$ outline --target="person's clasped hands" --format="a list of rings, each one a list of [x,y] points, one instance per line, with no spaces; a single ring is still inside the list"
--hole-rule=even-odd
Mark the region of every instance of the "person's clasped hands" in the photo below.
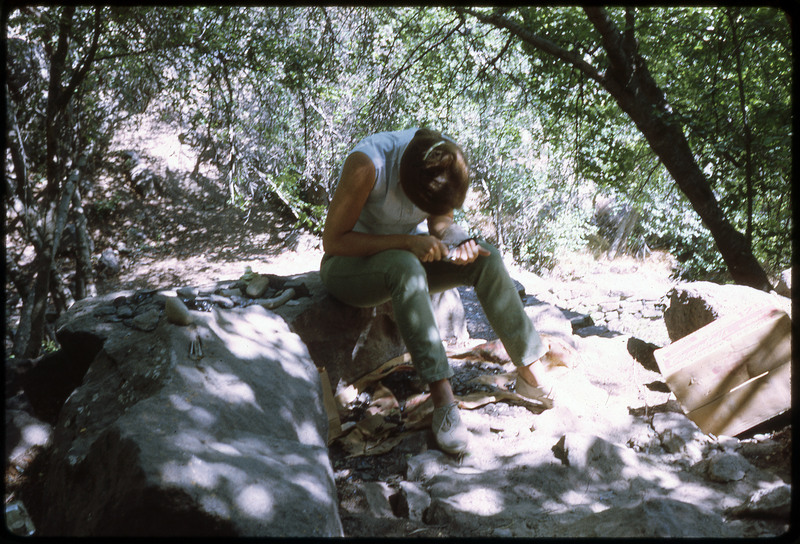
[[[457,245],[449,246],[437,237],[429,235],[418,235],[412,242],[411,251],[418,257],[421,262],[426,262],[444,261],[459,265],[465,265],[474,262],[479,256],[488,256],[490,251],[482,247],[472,238],[464,241]]]

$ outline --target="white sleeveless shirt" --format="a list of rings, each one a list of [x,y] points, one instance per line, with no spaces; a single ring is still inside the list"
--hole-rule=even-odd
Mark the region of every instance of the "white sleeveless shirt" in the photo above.
[[[402,131],[386,132],[377,133],[361,140],[350,153],[358,151],[367,155],[373,162],[376,172],[375,184],[366,201],[353,231],[372,234],[419,234],[428,232],[427,225],[423,223],[430,215],[414,205],[404,192],[399,181],[400,162],[403,154],[418,129],[413,128]]]

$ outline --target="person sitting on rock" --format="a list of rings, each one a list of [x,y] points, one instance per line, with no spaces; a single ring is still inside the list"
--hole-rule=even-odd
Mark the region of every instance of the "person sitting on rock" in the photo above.
[[[427,129],[410,129],[401,131],[377,133],[360,141],[345,160],[339,182],[330,204],[322,236],[324,253],[320,273],[323,283],[332,296],[354,307],[373,307],[391,300],[397,325],[420,379],[428,384],[434,408],[432,430],[441,449],[454,455],[467,451],[470,434],[461,420],[449,379],[453,376],[435,319],[430,294],[461,286],[473,286],[488,319],[517,369],[516,391],[526,397],[547,400],[531,368],[549,350],[533,326],[497,249],[483,241],[476,241],[454,222],[454,210],[463,206],[469,183],[469,169],[462,150],[455,142],[438,132]]]

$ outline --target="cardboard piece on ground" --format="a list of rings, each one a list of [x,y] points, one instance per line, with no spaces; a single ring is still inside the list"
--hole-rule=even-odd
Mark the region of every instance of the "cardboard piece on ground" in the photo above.
[[[410,354],[406,353],[389,360],[373,371],[355,381],[352,385],[355,389],[359,393],[365,389],[370,385],[398,370],[413,369],[413,365],[410,364],[411,361]]]
[[[399,403],[392,392],[380,382],[378,382],[373,393],[371,402],[366,411],[369,414],[388,414],[400,408]]]
[[[407,353],[387,361],[375,370],[357,380],[335,397],[331,395],[332,414],[336,413],[337,435],[331,433],[329,443],[335,440],[344,450],[348,458],[382,454],[390,451],[411,433],[430,428],[433,411],[433,405],[429,392],[418,393],[407,398],[402,407],[389,389],[380,382],[395,371],[412,369],[410,355]],[[545,405],[508,390],[508,386],[515,380],[516,372],[480,376],[472,381],[491,386],[493,390],[489,392],[477,392],[455,397],[462,409],[472,410],[491,403],[501,402],[523,406],[537,414],[545,410]],[[345,396],[352,397],[373,386],[372,400],[366,410],[367,416],[357,423],[347,423],[343,430],[338,418]],[[481,362],[492,362],[503,361],[502,353],[506,353],[499,341],[489,342],[481,341],[468,352],[459,352],[456,357]],[[398,415],[402,424],[397,423]]]
[[[547,410],[544,404],[510,391],[499,390],[494,392],[480,392],[472,393],[462,396],[456,396],[455,398],[460,401],[459,407],[464,409],[471,410],[478,408],[490,403],[505,402],[509,404],[523,406],[535,414],[539,414]]]
[[[661,373],[686,413],[705,433],[734,436],[791,408],[791,319],[783,310],[769,306],[762,306],[752,310],[749,314],[723,317],[671,344],[654,352]]]
[[[490,362],[503,363],[511,360],[500,340],[492,340],[471,347],[466,351],[448,353],[448,358],[455,359],[473,359]]]
[[[328,437],[327,441],[330,445],[336,438],[342,434],[342,430],[336,402],[334,398],[329,378],[326,370],[318,368],[320,375],[323,397],[323,403],[328,419]]]

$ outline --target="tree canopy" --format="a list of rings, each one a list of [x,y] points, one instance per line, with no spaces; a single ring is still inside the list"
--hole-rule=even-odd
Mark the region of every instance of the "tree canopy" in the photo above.
[[[34,250],[35,259],[6,255],[7,276],[24,303],[14,354],[33,356],[41,349],[41,329],[47,303],[63,308],[69,299],[92,295],[92,258],[85,238],[73,263],[80,280],[70,294],[59,288],[59,241],[67,224],[85,233],[82,205],[91,202],[93,174],[104,165],[112,138],[124,120],[145,114],[173,124],[186,142],[198,147],[200,159],[216,166],[233,205],[245,207],[265,195],[276,195],[304,228],[319,230],[345,154],[357,141],[373,132],[419,126],[435,127],[456,139],[466,150],[473,170],[474,202],[462,212],[477,229],[536,269],[551,267],[560,252],[597,240],[596,197],[611,196],[632,221],[612,250],[642,253],[653,247],[666,248],[683,261],[685,277],[730,280],[768,289],[768,278],[791,264],[792,33],[787,13],[775,7],[535,7],[463,8],[459,7],[9,6],[6,14],[6,233]]]

